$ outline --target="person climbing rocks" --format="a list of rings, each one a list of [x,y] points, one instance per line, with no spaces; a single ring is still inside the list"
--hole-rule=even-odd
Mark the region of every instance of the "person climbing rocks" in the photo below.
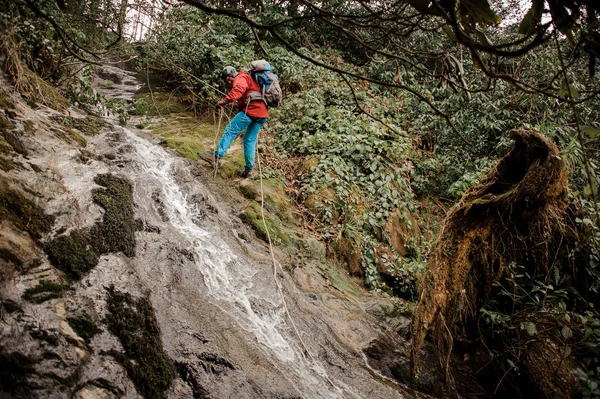
[[[233,141],[241,132],[245,130],[243,138],[245,165],[242,177],[247,178],[253,175],[256,148],[259,130],[268,118],[268,108],[266,104],[262,99],[257,82],[244,70],[237,71],[233,66],[227,66],[222,70],[221,77],[232,87],[228,94],[216,106],[217,109],[221,109],[227,104],[237,102],[239,112],[235,116],[225,128],[214,154],[216,162],[224,156]]]

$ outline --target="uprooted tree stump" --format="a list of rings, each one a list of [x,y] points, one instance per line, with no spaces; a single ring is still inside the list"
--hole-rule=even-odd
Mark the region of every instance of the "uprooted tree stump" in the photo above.
[[[549,271],[565,237],[573,234],[568,222],[569,208],[566,169],[556,146],[535,131],[513,131],[510,136],[515,142],[514,147],[480,183],[470,188],[448,214],[422,281],[420,300],[415,310],[411,328],[412,338],[411,361],[413,371],[417,376],[421,350],[427,335],[431,335],[441,354],[448,379],[452,381],[449,365],[454,338],[462,334],[466,325],[472,325],[491,294],[493,283],[500,279],[511,261],[523,266],[532,273]],[[561,381],[554,385],[552,375],[543,376],[539,364],[536,371],[538,377],[531,379],[533,384],[543,380],[538,389],[544,397],[569,397],[577,385],[577,380],[566,367],[548,371]],[[550,343],[549,350],[536,350],[547,357],[560,356]],[[526,358],[523,366],[536,363]],[[539,340],[535,345],[544,346]],[[540,359],[547,363],[554,360]]]

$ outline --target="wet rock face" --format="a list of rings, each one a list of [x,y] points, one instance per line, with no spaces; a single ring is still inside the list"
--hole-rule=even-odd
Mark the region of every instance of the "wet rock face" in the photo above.
[[[9,149],[11,160],[27,166],[0,173],[0,399],[9,398],[255,398],[414,398],[413,393],[393,381],[403,381],[398,370],[405,355],[392,349],[401,346],[405,320],[383,305],[377,307],[364,298],[362,289],[344,273],[327,263],[324,245],[310,237],[298,238],[293,256],[276,249],[275,262],[252,228],[241,221],[240,199],[213,179],[209,170],[177,157],[108,118],[100,123],[76,127],[87,144],[83,153],[78,142],[55,134],[65,116],[49,109],[33,110],[15,98],[16,113],[7,129],[25,130],[26,125],[36,126],[23,142],[28,157]],[[130,99],[135,88],[130,75],[111,67],[99,86],[113,95]],[[72,107],[71,116],[85,121],[86,115]],[[386,342],[377,352],[369,343]],[[113,82],[110,88],[103,87],[108,78]]]

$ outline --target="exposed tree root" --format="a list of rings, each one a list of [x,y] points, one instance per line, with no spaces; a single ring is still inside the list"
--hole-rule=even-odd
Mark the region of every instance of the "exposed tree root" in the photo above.
[[[553,263],[567,236],[572,236],[573,231],[566,222],[569,208],[566,169],[556,146],[535,131],[512,131],[511,136],[515,143],[513,148],[479,184],[470,188],[459,202],[449,212],[440,234],[436,248],[430,260],[422,282],[420,300],[414,314],[411,328],[412,338],[411,362],[414,374],[418,375],[420,353],[426,337],[429,333],[440,349],[449,384],[453,381],[448,368],[454,339],[462,338],[465,325],[472,323],[476,320],[479,309],[485,304],[491,292],[493,283],[499,280],[511,261],[526,267],[527,272],[547,274],[557,265]],[[563,393],[574,387],[567,384]],[[548,350],[545,354],[557,352]]]

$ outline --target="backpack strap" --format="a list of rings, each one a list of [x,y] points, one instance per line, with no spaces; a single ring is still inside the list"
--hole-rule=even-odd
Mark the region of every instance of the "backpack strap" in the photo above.
[[[252,90],[252,91],[249,92],[247,99],[247,104],[248,104],[252,101],[258,101],[258,100],[266,102],[264,98],[264,94],[260,92]]]

